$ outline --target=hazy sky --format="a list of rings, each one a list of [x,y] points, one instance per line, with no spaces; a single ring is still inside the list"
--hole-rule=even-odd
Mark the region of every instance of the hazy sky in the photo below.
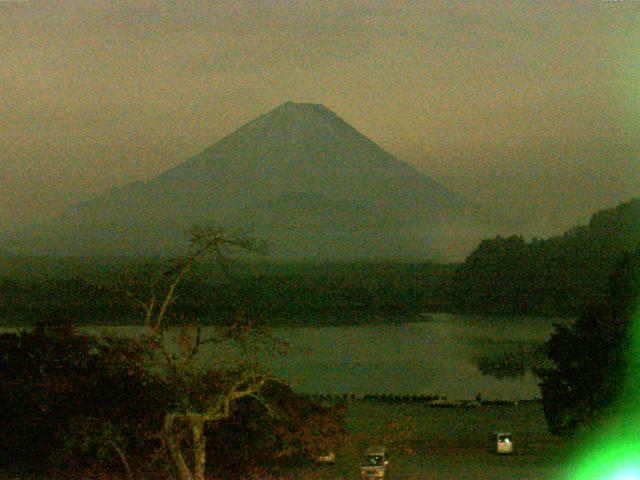
[[[322,103],[384,148],[447,186],[516,217],[533,221],[540,235],[560,232],[577,222],[585,222],[594,211],[640,194],[640,1],[392,1],[324,1],[227,0],[204,1],[0,0],[0,230],[62,211],[65,206],[126,182],[149,178],[195,154],[258,115],[286,101]]]

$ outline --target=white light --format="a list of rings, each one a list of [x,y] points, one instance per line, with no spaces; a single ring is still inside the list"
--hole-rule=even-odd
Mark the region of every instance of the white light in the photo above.
[[[635,467],[630,467],[618,472],[614,473],[612,477],[609,477],[609,480],[640,480],[640,470]]]

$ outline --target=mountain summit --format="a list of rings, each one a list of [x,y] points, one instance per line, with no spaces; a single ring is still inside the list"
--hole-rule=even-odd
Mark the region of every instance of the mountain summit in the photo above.
[[[470,222],[479,220],[477,209],[460,196],[392,156],[322,105],[288,102],[252,120],[199,154],[146,182],[135,182],[75,205],[40,229],[15,236],[12,243],[21,252],[80,254],[169,254],[179,250],[189,227],[195,224],[213,224],[233,229],[252,229],[256,235],[271,242],[274,258],[290,259],[429,259],[450,251],[462,237],[466,244],[457,246],[468,250],[481,235],[467,235],[473,229]]]

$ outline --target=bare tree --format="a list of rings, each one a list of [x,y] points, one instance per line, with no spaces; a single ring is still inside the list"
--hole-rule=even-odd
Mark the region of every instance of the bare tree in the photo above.
[[[170,455],[180,480],[205,480],[206,448],[205,426],[209,423],[222,421],[232,414],[234,404],[241,398],[252,397],[270,409],[259,393],[268,381],[280,381],[263,365],[265,346],[259,330],[241,314],[229,325],[206,328],[209,335],[205,335],[199,319],[192,319],[178,327],[168,313],[176,301],[178,286],[192,271],[197,263],[209,255],[226,271],[232,257],[239,252],[264,252],[264,247],[247,236],[239,235],[231,236],[217,228],[194,228],[191,232],[190,248],[186,256],[175,261],[173,266],[146,284],[145,293],[125,287],[121,289],[143,312],[145,332],[137,340],[142,351],[146,353],[151,368],[159,369],[177,394],[177,400],[171,409],[165,413],[161,437]]]

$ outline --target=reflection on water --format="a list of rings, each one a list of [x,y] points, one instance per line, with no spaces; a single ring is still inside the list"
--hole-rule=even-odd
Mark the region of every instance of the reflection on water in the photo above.
[[[527,368],[521,358],[501,357],[494,358],[490,356],[479,357],[477,361],[477,365],[480,371],[484,375],[490,375],[499,379],[504,378],[512,378],[523,377],[527,371]]]
[[[544,366],[546,358],[543,349],[543,344],[538,341],[505,341],[497,342],[484,339],[477,341],[471,341],[470,346],[476,351],[472,356],[474,364],[477,365],[482,374],[495,376],[496,378],[517,377],[523,377],[527,371],[531,371]]]
[[[296,327],[275,328],[274,334],[290,344],[288,354],[270,359],[275,373],[287,378],[297,390],[310,393],[359,394],[391,393],[401,395],[434,394],[446,395],[452,399],[472,399],[479,393],[486,399],[528,399],[540,397],[538,379],[531,371],[531,367],[539,366],[544,359],[539,348],[549,337],[557,320],[541,318],[503,318],[440,314],[432,314],[427,321],[421,317],[401,323],[349,326]],[[92,332],[107,332],[122,335],[135,335],[141,331],[139,327],[94,327],[85,329]]]
[[[277,359],[274,365],[278,372],[289,379],[298,390],[321,393],[346,393],[443,394],[455,399],[472,399],[480,392],[484,398],[527,399],[539,397],[538,379],[531,371],[531,366],[538,366],[542,360],[539,346],[546,341],[553,330],[554,319],[476,317],[444,314],[430,315],[430,320],[391,324],[312,328],[308,327],[280,329],[280,333],[291,343],[292,349],[288,356]]]

